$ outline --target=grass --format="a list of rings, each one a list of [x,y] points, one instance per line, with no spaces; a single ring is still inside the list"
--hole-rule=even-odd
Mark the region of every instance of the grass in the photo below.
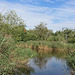
[[[10,57],[11,57],[13,61],[14,59],[16,63],[17,60],[18,63],[22,61],[23,60],[25,60],[33,57],[36,56],[37,53],[36,52],[31,50],[32,49],[20,47],[18,48],[17,48],[12,52]]]
[[[74,52],[70,52],[68,56],[67,57],[67,62],[70,67],[75,70],[75,50]]]
[[[11,66],[9,58],[9,56],[11,52],[15,47],[14,43],[15,43],[13,39],[12,39],[10,35],[6,35],[2,33],[0,35],[0,74],[2,75],[6,75],[8,71],[9,67],[11,72],[11,67],[10,69]],[[13,67],[12,66],[12,68],[13,68]]]
[[[37,53],[36,52],[31,50],[32,49],[25,48],[25,47],[22,42],[16,43],[14,42],[13,38],[9,35],[8,35],[1,33],[0,36],[0,75],[11,75],[12,71],[16,68],[20,67],[21,66],[25,63],[27,64],[26,61],[27,63],[28,59],[33,57],[37,55]]]
[[[43,47],[43,49],[46,45],[46,48],[44,49],[51,48],[59,50],[67,50],[65,51],[69,50],[70,51],[75,50],[75,44],[70,43],[58,42],[60,41],[56,42],[52,41],[54,42],[44,41],[28,41],[25,43],[27,46],[28,49],[31,45],[34,46],[35,49],[37,45],[38,47],[39,45],[39,48]]]
[[[14,69],[22,66],[28,63],[28,59],[33,57],[37,56],[37,51],[36,53],[35,49],[39,49],[38,54],[41,55],[44,53],[46,54],[50,52],[54,52],[53,51],[60,54],[62,53],[62,51],[68,50],[73,51],[71,50],[75,50],[75,44],[66,43],[60,42],[56,42],[42,41],[33,41],[21,42],[15,43],[11,35],[7,35],[2,33],[0,35],[0,75],[10,75]],[[70,54],[67,59],[68,63],[75,69],[75,51],[74,53],[70,53]],[[58,51],[59,49],[60,53]],[[30,50],[33,49],[35,50]]]

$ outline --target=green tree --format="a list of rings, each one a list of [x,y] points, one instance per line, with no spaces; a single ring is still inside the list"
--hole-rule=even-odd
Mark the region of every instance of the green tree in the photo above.
[[[48,30],[46,26],[48,24],[41,22],[39,25],[35,26],[35,27],[34,31],[37,36],[39,36],[40,39],[45,40]]]
[[[25,33],[24,30],[25,29],[24,26],[14,26],[12,29],[12,35],[15,41],[23,41],[23,40],[25,36],[26,31]]]
[[[4,22],[9,24],[11,27],[16,26],[22,26],[20,25],[26,26],[26,23],[25,25],[24,20],[17,16],[16,12],[14,11],[9,11],[5,13],[4,18]]]
[[[72,31],[72,30],[67,28],[63,28],[62,34],[64,34],[64,38],[67,43],[68,41],[68,40],[70,36],[69,36]]]
[[[15,40],[16,41],[22,41],[24,37],[25,34],[24,29],[26,32],[25,26],[26,28],[26,25],[23,20],[24,19],[22,19],[19,17],[17,15],[15,11],[9,11],[7,12],[3,15],[0,14],[0,31],[7,34],[11,34]]]
[[[0,29],[4,32],[8,32],[5,30],[8,30],[11,32],[13,27],[16,26],[22,26],[26,27],[26,25],[23,20],[24,19],[22,19],[19,17],[17,15],[15,11],[8,11],[3,15],[0,14]],[[10,31],[10,30],[11,30],[11,31]]]
[[[33,29],[31,33],[30,31],[32,30],[27,30],[25,35],[23,41],[28,41],[33,40],[33,41],[38,39],[38,36],[33,33]]]

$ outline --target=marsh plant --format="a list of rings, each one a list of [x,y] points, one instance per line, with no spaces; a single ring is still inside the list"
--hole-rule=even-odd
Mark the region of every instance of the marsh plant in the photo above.
[[[25,43],[28,48],[32,45],[32,47],[33,45],[35,50],[36,46],[40,47],[38,48],[44,47],[42,48],[45,49],[50,48],[58,50],[62,50],[69,51],[75,50],[75,44],[73,43],[74,44],[70,43],[58,42],[60,41],[56,42],[56,41],[49,42],[51,41],[28,41]],[[46,48],[44,48],[45,47],[46,45]]]
[[[4,34],[5,33],[1,33],[0,36],[0,75],[10,75],[14,70],[17,65],[22,63],[22,64],[26,62],[25,60],[33,57],[37,54],[34,50],[34,52],[30,49],[26,49],[25,47],[21,46],[22,47],[17,47],[12,37],[12,36]],[[19,42],[19,44],[20,44],[20,43]]]

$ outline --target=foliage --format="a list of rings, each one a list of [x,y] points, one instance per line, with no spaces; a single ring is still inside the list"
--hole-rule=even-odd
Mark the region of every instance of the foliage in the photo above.
[[[29,41],[33,40],[33,41],[38,39],[37,35],[34,34],[29,31],[26,31],[26,35],[25,33],[23,40],[23,41],[27,42],[25,41]]]
[[[24,19],[22,19],[19,17],[17,15],[15,11],[7,11],[4,16],[3,19],[4,23],[6,23],[10,25],[11,27],[16,26],[24,26],[25,27],[26,26],[23,20]]]
[[[10,62],[9,58],[10,60],[9,56],[11,52],[11,50],[12,52],[15,47],[15,44],[13,38],[11,38],[11,35],[7,35],[2,33],[0,33],[0,74],[2,75],[6,75],[9,68],[12,69],[8,66],[10,66]]]
[[[51,41],[27,41],[26,43],[29,47],[31,45],[36,46],[43,45],[44,46],[48,46],[49,48],[53,48],[62,49],[68,51],[66,50],[70,50],[70,51],[75,49],[75,44],[67,43],[62,42],[58,41],[59,42],[54,41],[50,42]]]
[[[15,11],[9,11],[4,14],[5,15],[0,14],[1,19],[0,20],[0,31],[6,34],[8,34],[12,35],[16,42],[17,41],[22,41],[24,38],[25,32],[26,28],[25,30],[26,25],[23,20],[24,19],[22,19],[19,17],[17,15]]]
[[[16,42],[19,41],[23,41],[24,37],[25,39],[25,33],[27,32],[24,32],[24,28],[25,30],[24,26],[16,26],[12,28],[12,35],[14,39]]]
[[[16,47],[16,45],[12,37],[9,35],[1,33],[0,36],[0,74],[3,75],[10,75],[10,72],[11,74],[13,70],[17,64],[16,62],[17,58],[19,61],[23,60],[34,57],[37,53],[36,52],[31,50],[32,49],[27,49],[24,47]],[[20,43],[19,42],[19,44],[20,44]],[[19,63],[19,62],[18,61],[18,63]]]
[[[10,51],[14,48],[14,41],[12,37],[11,39],[11,35],[6,35],[8,34],[1,33],[0,36],[0,53],[4,54],[7,55],[5,54],[9,55]]]
[[[56,41],[60,41],[68,43],[75,43],[75,30],[70,29],[66,28],[63,28],[62,31],[56,31],[54,34],[53,31],[48,29],[46,26],[47,24],[43,22],[42,21],[39,25],[35,26],[35,28],[31,30],[32,29],[28,30],[25,29],[26,25],[24,21],[22,21],[24,20],[17,16],[17,15],[15,11],[7,11],[4,15],[0,14],[0,31],[6,33],[7,34],[11,34],[16,42],[20,41],[24,41],[37,40],[41,40]]]
[[[37,26],[35,26],[35,34],[38,35],[41,40],[44,39],[45,41],[45,37],[48,31],[47,26],[46,28],[46,23],[45,25],[42,21],[41,24]]]
[[[17,48],[12,52],[14,53],[10,53],[15,55],[13,56],[17,59],[21,61],[22,60],[26,59],[31,58],[37,55],[37,53],[36,52],[31,50],[31,49],[20,47],[18,48]]]
[[[68,42],[71,43],[75,43],[75,37],[71,37],[73,38],[68,38]]]
[[[70,52],[68,56],[67,57],[67,61],[68,65],[70,65],[75,71],[75,50],[74,52]]]

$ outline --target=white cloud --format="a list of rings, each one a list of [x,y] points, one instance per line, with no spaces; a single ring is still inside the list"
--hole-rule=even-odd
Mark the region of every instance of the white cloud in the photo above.
[[[71,29],[75,29],[75,21],[71,21],[67,22],[69,21],[65,21],[61,23],[52,24],[48,25],[48,28],[53,29],[54,32],[58,30],[63,30],[61,29],[65,27]]]
[[[41,2],[39,1],[45,2],[54,3],[54,2],[50,0],[19,0],[22,2],[29,2],[33,4],[39,4]]]
[[[67,2],[67,4],[75,5],[75,0],[70,0],[72,1]]]
[[[19,0],[22,2],[28,2],[33,4],[37,4],[39,3],[35,0]]]
[[[64,1],[66,0],[64,0],[54,0],[58,2],[61,1],[59,2]]]
[[[65,6],[58,8],[43,7],[31,5],[26,4],[24,5],[16,3],[15,4],[7,2],[0,1],[0,13],[3,9],[3,13],[8,10],[15,10],[18,15],[22,17],[20,18],[23,18],[25,20],[27,27],[27,29],[33,28],[34,26],[39,24],[41,22],[45,22],[49,25],[47,25],[48,29],[51,29],[55,31],[58,30],[62,29],[63,27],[74,28],[75,28],[75,21],[74,23],[75,19],[75,9],[74,8]],[[53,20],[55,19],[61,21],[57,23]]]
[[[54,3],[52,0],[44,0],[45,2]]]
[[[47,12],[47,9],[48,11],[51,11],[51,10],[48,10],[48,8],[45,7],[38,7],[36,6],[35,7],[31,5],[20,5],[20,4],[12,4],[12,3],[4,2],[4,3],[3,2],[0,2],[1,4],[0,6],[2,6],[3,5],[4,8],[4,5],[5,5],[5,8],[3,12],[7,11],[7,10],[15,10],[17,14],[22,17],[26,21],[27,26],[30,28],[31,26],[33,27],[41,22],[47,22],[47,23],[52,23],[52,21],[49,20],[54,18],[52,16],[48,15],[46,13]],[[43,12],[43,13],[40,13],[40,11]],[[0,8],[3,9],[3,8]],[[44,10],[43,9],[44,9]],[[45,13],[45,14],[44,13]]]

